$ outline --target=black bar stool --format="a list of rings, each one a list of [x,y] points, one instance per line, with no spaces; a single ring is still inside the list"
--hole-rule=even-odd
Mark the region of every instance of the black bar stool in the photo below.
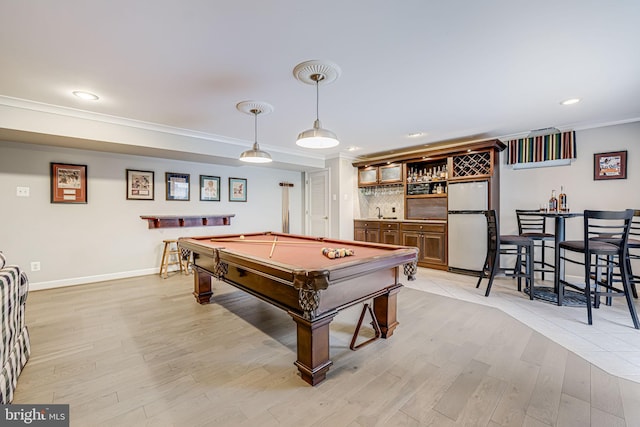
[[[555,269],[558,286],[558,305],[562,305],[565,287],[573,288],[584,293],[587,308],[588,324],[592,325],[592,306],[599,307],[600,298],[625,297],[634,327],[640,330],[640,325],[631,295],[627,257],[629,232],[634,210],[628,209],[624,211],[584,211],[584,223],[583,240],[560,242],[558,252],[556,256],[556,266],[561,262],[568,262],[584,266],[584,283],[571,283],[560,277],[559,269]],[[612,278],[614,269],[619,269],[620,287]],[[571,258],[566,252],[582,254],[581,259]]]
[[[540,272],[542,281],[545,279],[545,273],[549,273],[554,274],[555,268],[554,264],[547,262],[545,255],[546,249],[555,249],[555,234],[546,232],[546,218],[539,214],[538,210],[528,210],[516,209],[516,214],[518,223],[519,235],[530,238],[534,241],[534,272]],[[536,260],[535,253],[535,248],[539,248],[540,255],[540,259]]]
[[[640,263],[640,210],[634,210],[634,214],[630,228],[628,243],[627,261],[630,285],[634,298],[638,299],[637,289],[636,284],[640,284],[640,271],[638,271],[634,274],[632,267],[632,260],[636,260]]]
[[[521,282],[522,278],[526,279],[525,285],[529,290],[530,299],[534,299],[533,262],[533,240],[527,237],[516,235],[500,235],[498,220],[495,210],[484,211],[487,221],[487,253],[482,272],[477,283],[476,288],[478,288],[483,278],[488,277],[489,281],[486,289],[485,296],[489,296],[494,278],[499,272],[503,272],[507,275],[518,278],[518,290],[522,292],[522,287]],[[505,268],[500,266],[500,255],[516,255],[516,262],[514,268]]]

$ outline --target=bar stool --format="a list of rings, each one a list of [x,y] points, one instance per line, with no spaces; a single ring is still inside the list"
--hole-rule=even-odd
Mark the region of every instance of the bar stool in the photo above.
[[[534,241],[534,251],[536,247],[540,249],[541,257],[537,261],[534,254],[533,262],[534,264],[534,272],[540,272],[542,281],[545,279],[545,273],[549,273],[554,274],[555,268],[554,264],[547,262],[545,254],[546,249],[555,249],[555,234],[546,232],[546,218],[538,213],[540,211],[532,210],[528,210],[516,209],[517,222],[518,222],[519,235],[530,238]]]
[[[559,285],[558,292],[558,305],[562,305],[565,287],[573,288],[585,294],[588,324],[592,325],[592,307],[599,308],[600,297],[605,297],[608,304],[611,297],[625,297],[635,330],[640,328],[640,324],[631,295],[627,258],[629,232],[634,210],[628,209],[624,211],[584,211],[584,225],[583,240],[561,242],[556,257],[556,266],[561,262],[569,262],[575,264],[582,265],[584,269],[584,283],[570,283],[556,271],[556,281]],[[612,279],[614,269],[619,269],[620,287],[617,287]],[[567,252],[581,255],[581,259],[569,258]]]
[[[182,274],[183,270],[183,263],[180,249],[178,248],[176,239],[163,239],[164,246],[160,270],[160,276],[164,278],[168,278],[168,269],[169,265],[179,265],[179,270]],[[170,260],[173,256],[176,260]]]
[[[476,286],[478,288],[483,278],[488,276],[489,280],[486,289],[485,296],[489,296],[494,278],[498,272],[504,272],[509,276],[518,278],[518,290],[522,291],[521,279],[525,277],[525,286],[528,287],[530,299],[534,300],[533,251],[534,245],[533,240],[527,237],[516,235],[500,235],[498,221],[495,210],[484,211],[487,221],[487,253],[482,271]],[[516,255],[516,263],[514,268],[505,268],[500,266],[500,255]]]
[[[628,243],[627,262],[630,285],[634,298],[638,298],[637,289],[636,284],[640,284],[640,271],[633,272],[631,260],[640,260],[640,210],[634,210],[634,214],[630,228]]]
[[[640,283],[640,272],[633,273],[632,260],[640,260],[640,252],[637,250],[640,249],[640,210],[634,210],[634,215],[630,226],[627,244],[627,252],[626,257],[627,271],[630,287],[633,297],[637,299],[638,297],[636,284]],[[609,276],[606,280],[613,282],[611,283],[621,282],[620,268],[615,271],[609,270]],[[609,257],[609,262],[616,262],[613,258]],[[602,236],[601,234],[600,239],[606,240],[607,236]],[[611,299],[607,298],[607,305],[610,305]]]

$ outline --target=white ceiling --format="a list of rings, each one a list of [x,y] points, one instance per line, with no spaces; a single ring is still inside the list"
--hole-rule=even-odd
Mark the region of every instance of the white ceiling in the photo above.
[[[594,1],[574,0],[504,1],[440,0],[324,0],[226,1],[204,0],[27,0],[0,0],[0,96],[81,110],[204,133],[215,139],[242,140],[249,147],[254,137],[253,117],[238,112],[234,105],[247,99],[269,102],[275,111],[258,119],[258,139],[262,149],[304,154],[308,151],[295,147],[296,134],[311,127],[315,118],[315,87],[298,82],[291,73],[296,64],[311,59],[329,60],[341,66],[341,76],[333,83],[320,87],[320,120],[342,140],[339,147],[319,152],[329,158],[353,145],[362,148],[348,155],[357,156],[459,138],[476,139],[522,135],[539,128],[577,129],[640,119],[640,0]],[[72,90],[86,90],[101,96],[99,101],[84,102],[71,96]],[[577,96],[583,100],[578,105],[562,106],[559,101]],[[408,138],[411,132],[425,132],[421,138]]]

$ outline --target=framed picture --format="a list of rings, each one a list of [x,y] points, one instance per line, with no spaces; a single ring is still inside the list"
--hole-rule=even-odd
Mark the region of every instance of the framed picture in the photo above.
[[[166,172],[166,200],[175,200],[186,201],[190,200],[190,175],[186,174],[174,173]]]
[[[594,154],[594,180],[627,179],[627,151],[619,151],[617,152],[598,153]]]
[[[200,201],[220,201],[220,177],[212,176],[200,175]]]
[[[247,180],[240,178],[229,178],[229,201],[233,201],[246,202],[247,200]]]
[[[126,170],[127,192],[127,200],[154,200],[154,171],[144,171],[128,169]]]
[[[52,161],[50,174],[51,176],[51,203],[87,203],[87,166],[74,164],[54,163]]]

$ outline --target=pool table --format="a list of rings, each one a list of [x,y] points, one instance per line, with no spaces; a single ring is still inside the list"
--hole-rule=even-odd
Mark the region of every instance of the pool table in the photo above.
[[[303,380],[312,385],[322,383],[332,363],[329,357],[329,325],[339,311],[350,306],[373,299],[373,312],[380,327],[381,337],[389,338],[398,324],[396,316],[397,294],[402,286],[400,282],[402,272],[412,281],[415,277],[418,248],[340,240],[271,232],[179,238],[179,248],[191,251],[193,255],[194,281],[194,295],[200,304],[212,302],[212,278],[224,281],[286,311],[297,324],[297,359],[295,363]],[[325,247],[352,249],[355,255],[331,259],[321,252]]]

